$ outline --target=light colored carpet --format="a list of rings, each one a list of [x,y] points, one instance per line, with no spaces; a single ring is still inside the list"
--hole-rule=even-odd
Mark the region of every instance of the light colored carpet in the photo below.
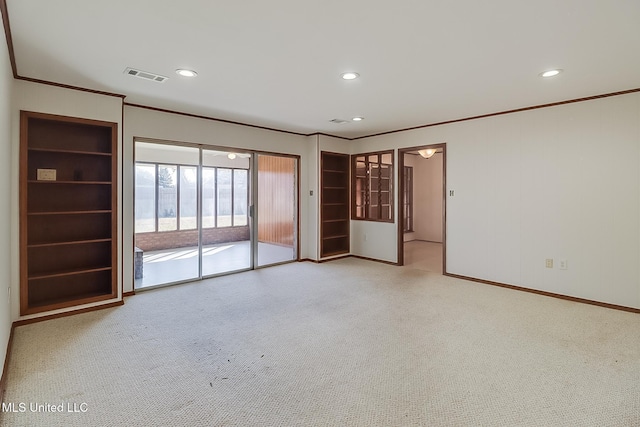
[[[416,269],[402,268],[356,259],[345,259],[323,264],[295,263],[142,293],[127,299],[124,306],[16,328],[4,403],[87,404],[85,413],[3,413],[3,426],[522,426],[640,426],[640,315],[571,302],[449,278]]]

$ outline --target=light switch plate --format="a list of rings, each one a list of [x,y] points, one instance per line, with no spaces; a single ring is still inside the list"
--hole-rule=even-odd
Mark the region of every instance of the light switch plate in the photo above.
[[[54,169],[37,169],[37,180],[42,181],[56,181],[56,170]]]

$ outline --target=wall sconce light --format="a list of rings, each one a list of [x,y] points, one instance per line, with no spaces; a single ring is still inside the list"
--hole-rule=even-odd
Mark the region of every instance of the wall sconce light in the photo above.
[[[423,158],[428,159],[433,156],[436,152],[438,150],[430,148],[428,149],[426,149],[418,150],[418,152]]]
[[[234,153],[229,153],[227,157],[231,160],[234,160],[236,158],[236,154]]]

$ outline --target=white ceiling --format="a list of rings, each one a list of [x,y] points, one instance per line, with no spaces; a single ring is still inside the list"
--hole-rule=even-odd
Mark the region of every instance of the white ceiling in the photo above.
[[[127,95],[127,102],[303,133],[321,132],[350,138],[507,110],[632,89],[640,88],[640,0],[389,0],[244,0],[119,0],[99,1],[77,0],[6,0],[19,76]],[[127,66],[170,77],[166,83],[155,83],[123,74]],[[200,74],[193,80],[175,75],[176,68],[192,68]],[[553,67],[566,70],[554,79],[542,79],[538,74]],[[356,81],[342,81],[340,73],[355,70],[362,76]],[[329,123],[332,118],[348,119],[364,115],[365,121],[342,124]]]

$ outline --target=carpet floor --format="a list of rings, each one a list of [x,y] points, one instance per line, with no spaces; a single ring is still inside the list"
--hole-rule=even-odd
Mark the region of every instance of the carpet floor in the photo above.
[[[327,263],[294,263],[146,292],[127,298],[124,306],[16,327],[0,426],[501,426],[640,426],[640,315],[450,278],[420,270],[349,258]]]

